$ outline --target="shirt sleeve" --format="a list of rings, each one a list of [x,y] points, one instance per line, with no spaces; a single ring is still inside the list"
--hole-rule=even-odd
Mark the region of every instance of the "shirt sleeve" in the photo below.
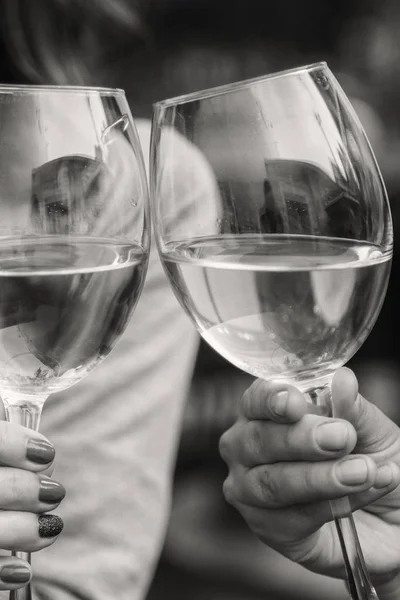
[[[126,330],[108,357],[83,381],[63,392],[51,396],[45,404],[41,430],[55,445],[57,453],[54,477],[66,486],[67,496],[56,512],[64,519],[64,531],[52,547],[33,555],[34,595],[44,600],[69,600],[73,598],[105,600],[115,596],[120,600],[138,600],[144,597],[162,546],[169,513],[172,477],[182,414],[192,375],[198,347],[198,335],[173,294],[153,243],[148,272],[142,295]],[[208,203],[215,192],[214,183],[197,150],[186,147],[185,156],[193,171],[193,161],[199,161],[199,182]],[[138,129],[146,160],[148,155],[150,128],[149,123],[138,123]]]

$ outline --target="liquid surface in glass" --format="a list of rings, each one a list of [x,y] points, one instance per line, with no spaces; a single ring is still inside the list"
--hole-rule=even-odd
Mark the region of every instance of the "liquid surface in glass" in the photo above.
[[[347,362],[363,343],[375,322],[384,299],[391,260],[391,256],[376,246],[357,241],[324,237],[246,234],[194,239],[188,242],[167,246],[163,253],[165,266],[179,300],[207,342],[219,353],[239,368],[257,377],[269,377],[306,379],[325,376]]]
[[[140,294],[146,268],[146,254],[141,247],[111,243],[105,239],[53,236],[47,236],[25,240],[9,238],[0,242],[0,389],[27,393],[48,393],[67,388],[82,379],[108,354],[123,331]]]

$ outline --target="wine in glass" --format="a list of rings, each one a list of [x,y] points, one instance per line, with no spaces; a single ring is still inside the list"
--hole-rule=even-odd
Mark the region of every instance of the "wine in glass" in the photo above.
[[[42,86],[0,86],[0,392],[8,420],[34,429],[38,428],[43,403],[50,394],[66,389],[86,377],[109,353],[123,332],[141,292],[147,268],[149,251],[149,225],[147,184],[139,141],[124,93],[120,90],[97,88]],[[29,600],[30,586],[10,593],[11,599]],[[28,553],[16,554],[29,561]]]
[[[154,107],[151,155],[151,190],[153,225],[160,255],[177,297],[201,335],[218,352],[237,367],[259,378],[290,381],[304,392],[318,413],[333,415],[330,385],[333,373],[356,353],[373,327],[384,300],[392,259],[392,221],[385,188],[367,137],[345,93],[325,63],[321,63],[162,101]],[[377,598],[365,565],[347,497],[331,504],[343,552],[350,590],[354,600]],[[176,163],[177,135],[199,149],[214,174],[219,193],[207,207],[191,181],[187,163],[189,196],[185,193],[185,206],[171,165]]]

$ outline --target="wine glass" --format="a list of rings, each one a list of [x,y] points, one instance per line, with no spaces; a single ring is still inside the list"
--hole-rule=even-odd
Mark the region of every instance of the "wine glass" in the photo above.
[[[8,420],[38,430],[42,408],[49,394],[66,389],[83,379],[106,357],[123,332],[141,293],[149,257],[149,213],[147,184],[140,144],[123,90],[100,88],[41,86],[0,86],[0,391]],[[11,600],[29,600],[30,586],[10,593]],[[27,553],[15,553],[26,560],[31,559]]]
[[[259,378],[289,381],[302,390],[312,404],[310,411],[334,415],[330,387],[333,373],[356,353],[373,327],[384,300],[392,259],[392,222],[386,191],[370,145],[348,98],[325,63],[320,63],[162,101],[154,106],[152,131],[150,187],[153,225],[159,253],[178,300],[206,342],[235,366]],[[377,598],[365,566],[348,499],[332,502],[333,515],[343,551],[350,591],[354,600]],[[186,193],[184,206],[172,166],[179,136],[197,148],[214,174],[219,194],[206,205],[191,182],[196,176],[185,163],[191,197]]]

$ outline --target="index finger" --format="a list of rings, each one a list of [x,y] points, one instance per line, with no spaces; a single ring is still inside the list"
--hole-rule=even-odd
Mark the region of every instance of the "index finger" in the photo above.
[[[303,393],[294,386],[286,382],[280,381],[266,381],[258,378],[246,391],[241,398],[239,405],[239,414],[249,420],[270,420],[280,423],[294,423],[301,419],[308,411],[308,403]]]

